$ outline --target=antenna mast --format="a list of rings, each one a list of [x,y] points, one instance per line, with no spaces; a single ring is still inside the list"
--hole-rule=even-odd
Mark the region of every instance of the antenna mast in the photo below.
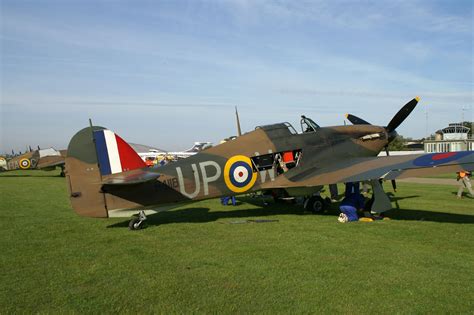
[[[241,136],[242,135],[240,123],[239,117],[237,109],[237,106],[235,106],[236,121],[237,125],[238,136]]]

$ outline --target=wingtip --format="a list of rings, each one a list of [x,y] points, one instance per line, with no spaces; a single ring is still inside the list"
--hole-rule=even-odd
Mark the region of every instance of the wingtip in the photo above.
[[[415,99],[418,103],[420,101],[420,97],[418,96],[416,96]]]
[[[345,116],[346,120],[348,118],[349,114],[346,113]]]

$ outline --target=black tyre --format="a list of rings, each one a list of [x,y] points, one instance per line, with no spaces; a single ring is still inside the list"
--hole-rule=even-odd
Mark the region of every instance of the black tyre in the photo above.
[[[325,211],[326,207],[326,204],[324,200],[319,196],[312,196],[307,202],[305,208],[305,210],[309,211],[315,214],[321,214]]]
[[[140,220],[138,218],[134,218],[131,220],[130,221],[128,226],[130,230],[138,230],[142,229],[144,222],[140,223]]]

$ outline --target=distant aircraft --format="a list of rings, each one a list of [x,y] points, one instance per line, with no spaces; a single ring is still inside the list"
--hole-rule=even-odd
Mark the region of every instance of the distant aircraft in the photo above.
[[[195,142],[192,147],[184,151],[168,151],[155,149],[151,149],[146,152],[137,152],[139,156],[145,159],[148,157],[164,156],[168,156],[172,157],[177,160],[178,159],[186,158],[190,156],[194,155],[203,150],[211,146],[213,144],[210,142]]]
[[[371,211],[379,213],[391,209],[391,204],[380,183],[379,179],[391,179],[474,169],[474,153],[469,151],[432,154],[378,157],[378,153],[392,141],[397,134],[395,130],[408,116],[419,102],[417,97],[406,104],[392,119],[386,127],[362,124],[328,127],[321,127],[309,118],[302,116],[300,124],[302,132],[298,133],[288,122],[262,126],[233,140],[210,148],[190,157],[159,168],[148,168],[134,150],[120,137],[110,130],[97,126],[84,128],[74,135],[69,144],[66,162],[66,176],[72,207],[79,215],[91,217],[109,217],[129,214],[126,209],[140,209],[139,216],[129,222],[130,229],[140,229],[146,217],[144,210],[166,205],[173,206],[180,203],[265,190],[271,190],[292,196],[305,196],[305,209],[317,212],[321,210],[323,201],[317,194],[325,185],[346,182],[371,181],[375,198]]]
[[[41,149],[38,146],[38,150],[31,151],[14,157],[6,162],[6,170],[16,170],[41,169],[47,171],[53,170],[57,167],[61,167],[61,176],[64,176],[64,170],[66,150],[59,151],[53,148]]]
[[[29,146],[29,152],[15,156],[8,160],[4,157],[0,157],[0,171],[22,170],[37,169],[47,171],[51,171],[59,167],[62,169],[60,175],[64,177],[65,158],[67,154],[67,150],[57,150],[53,148],[41,149],[38,145],[38,149],[33,151]],[[164,151],[144,145],[138,144],[130,144],[132,147],[144,161],[149,157],[154,157],[162,155],[165,155],[171,159],[177,160],[179,158],[184,158],[195,154],[211,144],[210,142],[195,142],[194,147],[182,152],[168,152]],[[12,149],[12,153],[14,156],[14,152]]]
[[[6,171],[7,169],[7,162],[6,157],[2,156],[0,156],[0,171]]]
[[[51,147],[52,148],[41,149],[38,145],[38,149],[33,151],[30,146],[28,152],[15,156],[8,160],[4,157],[0,157],[0,168],[2,171],[21,170],[38,169],[46,171],[51,171],[59,167],[62,169],[60,175],[64,177],[65,158],[67,154],[67,150],[57,150]],[[155,150],[155,148],[138,144],[130,144],[140,156],[146,156],[148,152],[144,152],[145,149],[150,149]],[[12,149],[12,155],[15,155],[14,151]]]
[[[59,167],[61,171],[60,175],[64,177],[65,158],[67,154],[67,150],[57,150],[53,148],[49,148],[47,149],[39,149],[35,151],[32,158],[37,160],[36,168],[47,171],[51,171]]]
[[[159,149],[149,148],[146,152],[145,150],[139,151],[135,148],[139,145],[131,145],[132,147],[137,153],[145,162],[148,167],[157,165],[161,166],[171,161],[174,162],[180,159],[186,158],[196,154],[201,151],[213,145],[211,142],[195,142],[193,146],[190,149],[183,151],[170,152]],[[140,145],[141,148],[146,146]]]
[[[177,157],[177,159],[186,158],[196,154],[212,146],[212,142],[194,142],[194,145],[190,148],[184,151],[168,152],[165,154]]]
[[[7,170],[26,169],[31,169],[36,167],[37,161],[38,160],[32,159],[33,153],[34,152],[27,152],[23,154],[22,155],[20,151],[20,154],[8,160],[7,161]]]

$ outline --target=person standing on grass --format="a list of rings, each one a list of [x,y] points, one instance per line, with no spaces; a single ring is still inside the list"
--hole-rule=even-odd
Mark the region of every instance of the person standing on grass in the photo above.
[[[339,198],[338,193],[338,189],[337,184],[330,184],[329,187],[331,197],[330,195],[330,197],[332,202],[336,202]]]
[[[472,189],[471,181],[470,179],[471,173],[467,171],[460,171],[462,172],[457,172],[457,179],[459,182],[459,188],[457,194],[457,198],[462,198],[462,194],[464,190],[464,188],[468,188],[467,189],[471,198],[474,198],[474,193]]]
[[[223,196],[225,197],[221,197],[221,204],[224,205],[228,205],[229,199],[234,207],[236,205],[236,201],[235,196]]]

